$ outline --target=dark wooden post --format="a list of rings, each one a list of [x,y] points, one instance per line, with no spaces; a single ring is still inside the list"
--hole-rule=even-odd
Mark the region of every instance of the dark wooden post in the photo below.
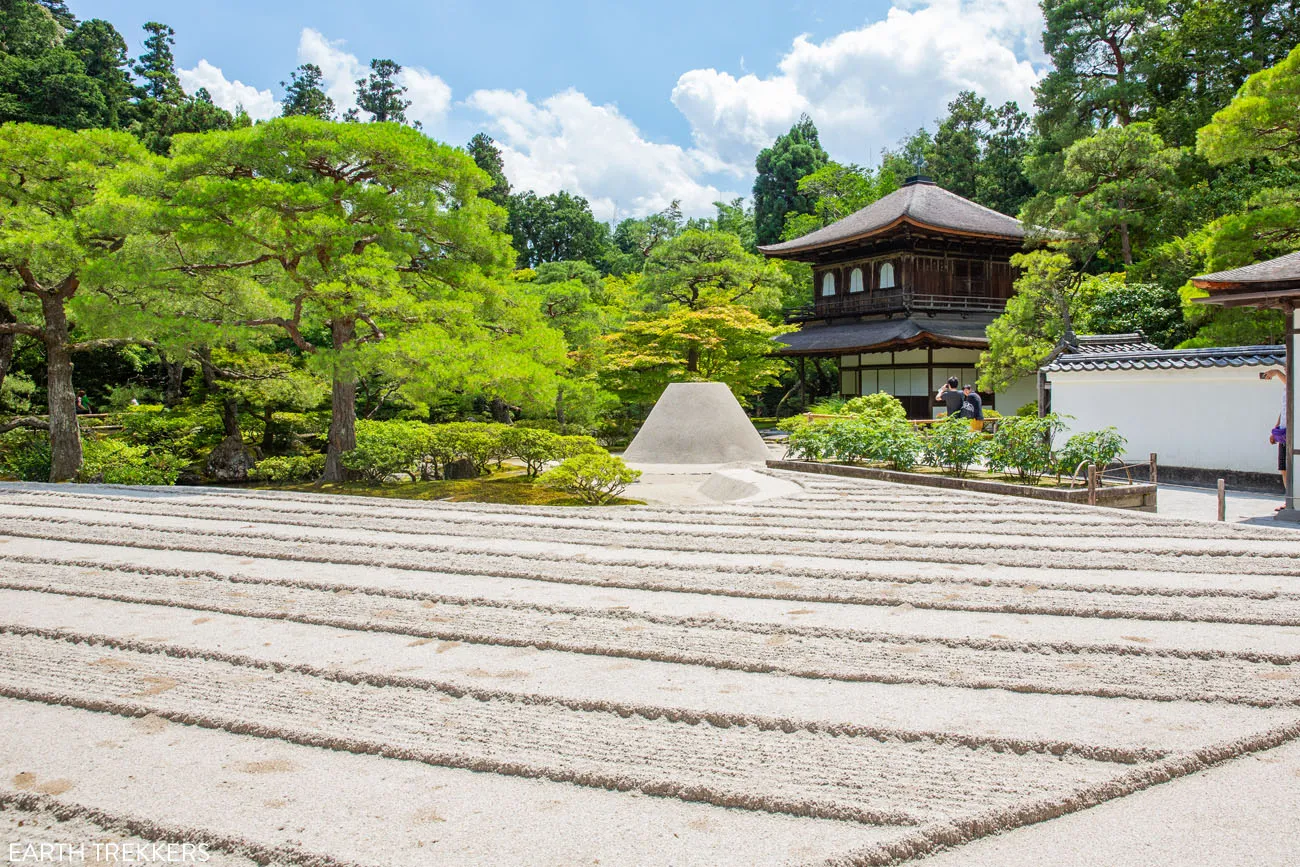
[[[1158,485],[1158,474],[1157,453],[1152,452],[1149,457],[1149,463],[1150,469],[1149,474],[1150,484],[1154,485]]]
[[[800,408],[806,410],[808,405],[807,385],[805,365],[806,360],[804,356],[798,356],[798,373],[800,388]]]

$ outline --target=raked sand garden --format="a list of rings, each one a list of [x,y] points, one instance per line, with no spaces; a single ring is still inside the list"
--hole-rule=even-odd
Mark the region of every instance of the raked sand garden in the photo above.
[[[1214,777],[1284,753],[1300,735],[1300,531],[1173,520],[1137,513],[775,471],[789,494],[757,503],[591,509],[390,501],[267,491],[0,485],[0,837],[11,843],[193,843],[216,865],[625,865],[890,864],[937,857],[937,864],[1088,863],[1109,844],[1108,863],[1176,863],[1140,846],[1142,815],[1169,833],[1158,799],[1200,786],[1200,813],[1232,812],[1227,791],[1268,799],[1268,787],[1219,788]],[[1205,851],[1206,863],[1290,863],[1300,856],[1300,840],[1275,828],[1268,850],[1236,849],[1237,862]],[[1127,824],[1132,846],[1100,832],[1093,816]],[[1026,860],[1025,840],[1051,854]]]

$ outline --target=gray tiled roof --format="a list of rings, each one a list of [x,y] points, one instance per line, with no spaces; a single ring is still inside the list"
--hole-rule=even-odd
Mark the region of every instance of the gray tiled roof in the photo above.
[[[869,235],[904,218],[921,224],[963,232],[1022,241],[1026,233],[1019,220],[984,207],[939,187],[927,180],[913,181],[862,209],[828,226],[791,241],[759,247],[762,252],[777,255],[826,246]]]
[[[987,346],[986,330],[992,317],[918,317],[868,320],[832,325],[808,325],[799,331],[776,337],[777,342],[787,344],[777,350],[777,355],[826,355],[912,345]]]
[[[1079,335],[1074,338],[1074,343],[1068,347],[1071,355],[1093,355],[1120,352],[1135,352],[1158,351],[1159,347],[1147,341],[1141,332],[1107,335]]]
[[[1222,347],[1186,350],[1168,350],[1154,349],[1134,351],[1094,352],[1080,352],[1061,355],[1042,369],[1049,372],[1093,370],[1175,369],[1262,366],[1285,366],[1285,347],[1279,345]]]
[[[1238,268],[1193,277],[1192,282],[1196,285],[1219,283],[1234,284],[1269,283],[1300,280],[1300,251],[1273,259]]]

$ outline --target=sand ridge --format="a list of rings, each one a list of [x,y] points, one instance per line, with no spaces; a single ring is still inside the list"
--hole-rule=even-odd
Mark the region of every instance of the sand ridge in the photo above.
[[[0,600],[0,696],[13,707],[55,709],[89,733],[129,719],[162,736],[192,730],[233,745],[231,795],[305,779],[340,756],[354,764],[359,785],[406,766],[465,776],[467,802],[504,780],[540,792],[599,791],[611,824],[594,824],[589,852],[538,841],[537,863],[566,863],[598,853],[625,863],[896,863],[1004,830],[1074,812],[1298,739],[1300,724],[1300,534],[776,472],[801,493],[759,503],[594,510],[394,502],[246,491],[0,486]],[[159,809],[142,790],[125,784],[108,816],[94,789],[31,747],[37,733],[15,729],[0,735],[0,807],[38,813],[63,808],[66,821],[130,820],[147,830]],[[157,825],[161,833],[225,841],[223,853],[296,863],[350,863],[357,856],[323,825],[253,822],[214,793]],[[475,814],[426,805],[410,810],[412,833],[458,840],[456,856],[442,860],[404,838],[384,852],[384,864],[496,863],[508,844],[474,831]],[[662,860],[624,830],[630,815],[678,815],[643,807],[645,797],[701,811],[688,827],[661,827],[692,842]],[[759,855],[727,838],[743,815],[771,830],[773,845]],[[47,794],[13,788],[19,773],[62,784]],[[384,835],[380,815],[359,818],[352,835]],[[896,697],[915,695],[947,708],[929,716]],[[113,749],[89,759],[100,777],[116,768]],[[298,798],[257,795],[292,817]],[[1097,715],[1090,729],[1076,725],[1074,707]],[[853,703],[878,693],[894,711]],[[836,697],[823,711],[797,695]],[[809,849],[797,823],[825,840]],[[238,648],[220,636],[237,623]],[[280,745],[270,755],[241,744]],[[1033,725],[1009,721],[1030,711]]]

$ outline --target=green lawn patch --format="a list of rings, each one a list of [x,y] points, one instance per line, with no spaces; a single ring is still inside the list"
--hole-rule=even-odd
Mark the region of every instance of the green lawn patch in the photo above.
[[[508,470],[476,479],[426,482],[348,482],[336,484],[319,484],[312,482],[261,484],[252,486],[260,490],[276,490],[338,494],[412,500],[491,503],[496,504],[549,506],[583,506],[587,505],[576,497],[535,484],[522,473]],[[610,505],[642,505],[641,501],[619,498]]]

